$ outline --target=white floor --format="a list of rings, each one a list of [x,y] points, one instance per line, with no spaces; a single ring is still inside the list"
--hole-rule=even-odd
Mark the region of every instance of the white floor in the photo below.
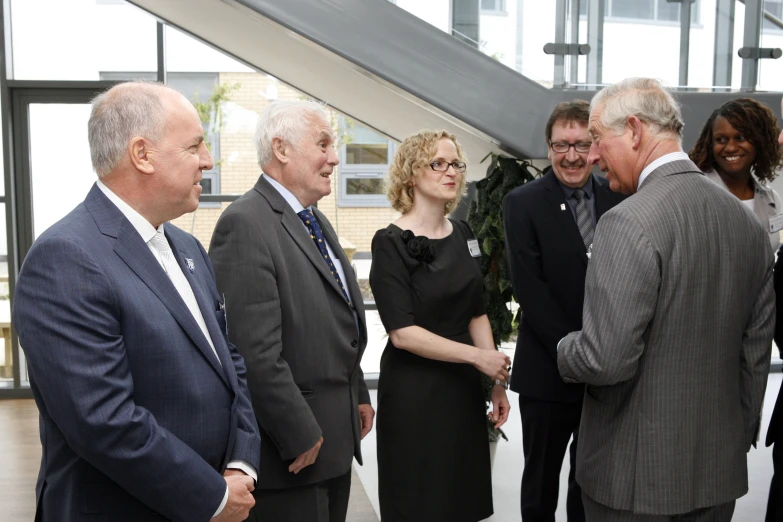
[[[498,444],[493,471],[493,486],[495,514],[487,520],[495,522],[519,522],[521,518],[519,508],[519,491],[524,460],[522,452],[521,426],[518,413],[518,396],[514,393],[509,393],[512,415],[504,429],[509,439]],[[776,373],[770,375],[766,394],[761,441],[758,448],[751,450],[748,456],[750,482],[748,494],[738,500],[733,522],[761,522],[764,518],[769,485],[772,474],[771,449],[763,446],[770,415],[780,387],[783,375]],[[374,429],[363,441],[362,448],[365,466],[355,465],[356,470],[376,512],[379,514],[375,433]],[[556,517],[557,522],[566,522],[564,495],[561,496]],[[561,475],[561,491],[564,491],[569,469],[568,459],[566,458]],[[376,404],[376,393],[373,389],[371,393],[373,404]]]

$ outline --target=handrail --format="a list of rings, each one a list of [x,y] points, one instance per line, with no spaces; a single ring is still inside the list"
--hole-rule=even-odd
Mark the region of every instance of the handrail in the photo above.
[[[783,29],[783,20],[778,18],[767,10],[763,10],[763,14],[764,18],[778,27],[778,28]],[[744,5],[745,5],[745,0],[738,0]]]

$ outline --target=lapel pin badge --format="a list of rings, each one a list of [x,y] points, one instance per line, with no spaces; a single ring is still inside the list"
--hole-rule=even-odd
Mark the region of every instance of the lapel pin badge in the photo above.
[[[195,271],[195,265],[192,259],[186,258],[186,263],[191,273],[194,273]]]
[[[564,204],[560,204],[560,209],[561,211],[565,211],[566,209],[566,205]]]

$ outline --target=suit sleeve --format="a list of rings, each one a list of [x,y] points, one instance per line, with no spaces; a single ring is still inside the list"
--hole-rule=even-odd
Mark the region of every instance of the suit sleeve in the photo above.
[[[777,259],[774,266],[774,289],[776,297],[776,323],[774,337],[774,341],[782,358],[783,356],[783,246],[781,246],[777,253]]]
[[[602,216],[597,226],[591,261],[587,270],[583,316],[583,330],[566,335],[558,349],[557,360],[560,373],[566,382],[582,382],[594,385],[611,385],[628,380],[635,375],[644,347],[643,333],[654,316],[660,284],[660,270],[657,256],[639,223],[615,210]]]
[[[503,210],[504,230],[508,263],[514,295],[526,318],[526,323],[555,360],[558,342],[570,332],[569,323],[564,312],[552,296],[543,271],[539,241],[532,219],[518,194],[510,193],[503,199]]]
[[[275,268],[261,229],[262,223],[256,223],[252,216],[239,212],[223,213],[217,224],[212,239],[210,250],[219,290],[225,293],[229,336],[244,359],[247,369],[247,381],[258,424],[274,443],[282,460],[292,460],[313,447],[322,435],[320,426],[298,387],[288,364],[282,356],[282,310]]]
[[[224,338],[234,366],[239,388],[237,396],[237,406],[236,410],[238,416],[237,437],[230,456],[230,461],[243,461],[254,467],[257,473],[259,469],[260,449],[261,444],[258,425],[255,417],[247,384],[247,372],[244,360],[235,346],[223,332]],[[200,243],[196,241],[205,263],[209,268],[213,281],[215,281],[215,274],[209,257]]]
[[[38,399],[46,405],[46,409],[74,452],[129,493],[168,519],[175,521],[210,520],[226,493],[226,480],[189,446],[158,424],[150,412],[134,403],[134,386],[120,324],[122,312],[108,279],[101,268],[81,246],[65,240],[51,238],[34,246],[25,260],[15,295],[14,323],[27,356],[31,380]]]
[[[770,334],[775,330],[775,290],[773,286],[773,266],[770,260],[761,287],[758,293],[749,319],[743,335],[742,348],[740,363],[741,373],[741,397],[748,448],[755,442],[761,421],[761,410],[766,388],[769,372],[771,350],[770,341]]]

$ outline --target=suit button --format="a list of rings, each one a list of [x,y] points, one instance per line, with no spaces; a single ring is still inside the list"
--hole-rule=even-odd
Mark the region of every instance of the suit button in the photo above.
[[[358,342],[357,340],[353,340],[351,343],[352,348],[353,347],[357,347],[358,346]]]

